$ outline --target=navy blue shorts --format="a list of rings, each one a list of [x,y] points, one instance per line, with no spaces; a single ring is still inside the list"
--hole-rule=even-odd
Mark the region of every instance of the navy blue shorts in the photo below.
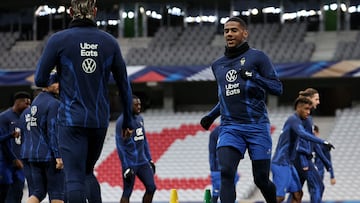
[[[243,158],[247,149],[251,160],[262,160],[271,158],[272,146],[272,141],[270,135],[270,124],[266,123],[264,124],[246,124],[230,125],[220,126],[219,136],[218,141],[217,148],[227,146],[231,146],[238,150],[242,154],[242,158]]]
[[[149,163],[147,163],[139,166],[135,166],[131,167],[134,171],[135,174],[140,180],[144,185],[146,189],[146,192],[153,193],[155,192],[156,188],[153,171]],[[127,198],[131,198],[130,197],[132,193],[135,181],[135,176],[133,176],[133,177],[130,181],[126,181],[123,179],[124,190],[122,196]]]
[[[65,190],[65,185],[64,174],[63,170],[56,169],[56,162],[54,158],[51,162],[30,162],[31,172],[32,172],[33,188],[33,195],[37,197],[41,202],[45,198],[47,193],[49,194],[49,200],[64,200]]]
[[[271,164],[271,169],[273,176],[273,182],[276,186],[276,195],[279,197],[285,197],[286,192],[298,192],[302,190],[302,186],[301,185],[300,180],[295,167],[291,165],[291,166],[280,165],[276,164]]]
[[[103,145],[107,130],[107,128],[86,128],[80,127],[62,126],[58,126],[59,147],[62,158],[63,159],[65,176],[66,188],[66,192],[75,191],[80,191],[85,192],[85,184],[86,176],[93,174],[95,164],[99,157],[101,153]]]

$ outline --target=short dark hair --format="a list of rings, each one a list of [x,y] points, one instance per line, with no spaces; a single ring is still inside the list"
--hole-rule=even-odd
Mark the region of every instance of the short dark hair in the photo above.
[[[31,99],[31,96],[28,92],[22,91],[18,92],[17,91],[14,95],[14,101],[17,99],[23,99],[24,98]]]
[[[307,97],[303,96],[298,96],[300,97],[297,97],[294,103],[294,107],[295,111],[296,109],[299,104],[307,104],[312,105],[312,101]]]
[[[132,97],[132,99],[139,99],[139,97],[133,94]]]
[[[226,22],[226,23],[232,21],[240,23],[240,25],[246,29],[247,29],[247,25],[245,21],[239,17],[237,16],[232,16],[234,17],[230,17]]]

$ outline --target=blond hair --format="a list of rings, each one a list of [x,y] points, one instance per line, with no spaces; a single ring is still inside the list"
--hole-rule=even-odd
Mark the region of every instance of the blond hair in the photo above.
[[[96,2],[96,0],[71,0],[71,7],[73,11],[73,18],[78,19],[85,19],[83,18],[93,19],[95,18],[94,14],[94,10]]]
[[[312,88],[308,88],[304,90],[299,92],[299,96],[310,97],[311,99],[314,95],[319,93],[316,89]]]

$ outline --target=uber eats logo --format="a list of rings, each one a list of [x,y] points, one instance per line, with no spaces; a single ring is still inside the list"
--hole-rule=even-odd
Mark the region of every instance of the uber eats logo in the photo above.
[[[80,43],[80,56],[87,57],[90,57],[84,59],[82,63],[82,69],[87,73],[93,73],[96,69],[96,61],[92,58],[90,58],[91,57],[97,57],[98,55],[98,50],[97,52],[98,46],[98,44],[94,43],[94,44],[84,42],[86,43]]]
[[[236,94],[240,94],[240,84],[238,83],[232,83],[236,81],[237,77],[237,71],[233,69],[232,69],[228,71],[225,76],[227,82],[228,82],[225,86],[225,95],[227,96],[231,96]]]

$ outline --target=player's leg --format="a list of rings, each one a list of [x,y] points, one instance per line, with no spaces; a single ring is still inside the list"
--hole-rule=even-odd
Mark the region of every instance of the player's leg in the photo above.
[[[301,188],[302,188],[305,182],[307,174],[303,169],[301,163],[300,159],[300,155],[297,151],[296,157],[294,162],[294,166],[296,170],[299,177]],[[291,203],[293,198],[293,194],[291,193],[290,193],[286,202],[289,203]],[[301,196],[303,193],[302,191]]]
[[[0,160],[0,176],[2,177],[0,180],[0,203],[5,203],[6,197],[8,195],[8,191],[11,183],[12,183],[12,176],[10,168],[10,166],[6,161]]]
[[[289,173],[288,166],[284,166],[273,163],[271,165],[271,169],[273,177],[273,183],[275,184],[276,188],[276,194],[277,202],[279,203],[284,201],[286,193],[288,189],[288,186],[290,178]]]
[[[250,157],[252,161],[252,168],[253,176],[255,184],[260,190],[264,197],[267,203],[277,203],[276,196],[276,190],[275,185],[271,182],[269,178],[271,158],[272,142],[270,135],[270,124],[256,124],[258,125],[249,126],[254,129],[248,131],[244,136],[246,136],[246,140],[248,147]]]
[[[149,164],[145,164],[139,168],[136,174],[140,180],[144,185],[146,189],[146,190],[143,197],[143,203],[151,203],[156,189],[156,185],[155,184],[153,171],[150,165]]]
[[[0,184],[0,203],[5,203],[6,196],[8,191],[9,185],[10,184]]]
[[[277,202],[276,199],[276,189],[275,185],[271,182],[269,178],[270,166],[270,159],[265,159],[263,160],[253,160],[252,163],[254,181],[256,185],[260,190],[264,197],[267,203],[273,203]]]
[[[24,166],[24,173],[27,185],[28,191],[28,197],[30,197],[32,195],[33,191],[33,186],[34,188],[33,184],[31,172],[31,169],[29,161],[27,159],[23,159],[22,161]]]
[[[101,153],[103,146],[103,145],[107,130],[106,128],[102,128],[100,129],[86,129],[89,131],[87,132],[88,138],[88,150],[87,154],[88,154],[86,162],[86,187],[88,203],[95,203],[102,202],[100,186],[98,181],[94,174],[94,168],[97,161]]]
[[[240,160],[243,156],[238,150],[232,147],[230,147],[224,146],[226,147],[222,147],[218,148],[217,152],[219,160],[219,164],[221,169],[221,177],[220,198],[221,202],[226,203],[233,203],[236,199],[236,192],[234,183],[235,175],[237,171],[238,163],[239,165]]]
[[[64,164],[64,168],[66,187],[66,196],[68,203],[86,203],[85,184],[86,171],[85,167],[88,148],[88,138],[86,134],[86,129],[80,127],[76,127],[58,126],[59,136],[59,147],[62,157]]]
[[[290,166],[290,177],[289,191],[292,196],[291,201],[293,203],[301,203],[302,198],[303,194],[302,187],[297,171],[295,167],[294,166]]]
[[[64,192],[65,194],[64,174],[63,170],[60,170],[56,169],[56,161],[57,160],[53,159],[49,162],[49,164],[46,171],[47,179],[47,189],[49,196],[49,198],[51,203],[63,203],[65,199],[65,197]]]
[[[123,183],[123,193],[121,199],[120,198],[120,203],[129,203],[129,200],[132,193],[135,181],[135,175],[129,177],[131,178],[125,179],[122,175]],[[138,169],[135,167],[133,169],[135,173],[136,174],[136,173]],[[124,169],[122,169],[122,174],[124,173]]]
[[[309,164],[309,169],[307,172],[307,182],[310,195],[311,203],[321,203],[322,199],[323,192],[324,190],[324,186],[323,182],[320,177],[314,166],[311,161],[311,164]]]
[[[10,186],[6,200],[7,203],[16,203],[21,202],[23,196],[23,192],[25,180],[24,172],[23,169],[17,169],[13,168],[13,182]]]
[[[43,168],[46,167],[46,162],[30,162],[30,165],[32,173],[32,180],[34,181],[33,190],[33,194],[27,199],[27,203],[38,203],[42,201],[45,198],[46,194],[46,178],[47,178]]]

